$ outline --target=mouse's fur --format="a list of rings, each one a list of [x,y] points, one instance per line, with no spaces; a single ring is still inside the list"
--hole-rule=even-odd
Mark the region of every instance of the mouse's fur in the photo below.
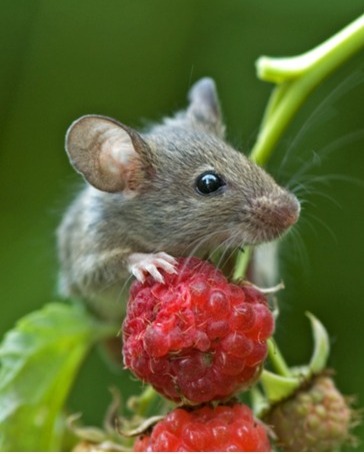
[[[135,253],[149,253],[164,252],[172,256],[186,255],[213,249],[223,243],[230,247],[238,247],[245,244],[257,244],[275,239],[298,219],[299,205],[295,197],[277,185],[267,173],[224,142],[224,128],[214,84],[211,79],[202,79],[190,90],[190,103],[188,109],[141,134],[107,117],[87,116],[76,121],[69,129],[66,140],[66,148],[72,164],[87,180],[86,186],[70,207],[58,231],[59,251],[61,266],[60,288],[64,295],[82,298],[91,302],[102,316],[113,317],[122,311],[117,297],[130,275],[128,268],[130,256]],[[202,196],[196,189],[196,180],[204,171],[214,171],[226,182],[221,191]]]

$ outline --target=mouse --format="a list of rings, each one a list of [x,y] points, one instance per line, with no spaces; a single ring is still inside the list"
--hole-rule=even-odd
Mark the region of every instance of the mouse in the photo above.
[[[62,296],[86,301],[90,309],[103,319],[115,320],[125,312],[125,295],[132,277],[141,282],[150,274],[156,281],[163,282],[163,273],[176,273],[176,256],[202,255],[221,247],[231,250],[248,245],[257,245],[275,240],[283,235],[299,219],[300,203],[294,195],[278,184],[265,170],[254,163],[244,154],[227,143],[225,136],[225,128],[215,82],[206,76],[195,83],[189,91],[187,108],[140,132],[110,117],[99,115],[85,115],[73,122],[66,133],[65,148],[71,165],[84,179],[84,186],[66,211],[57,233],[60,266],[59,289]]]

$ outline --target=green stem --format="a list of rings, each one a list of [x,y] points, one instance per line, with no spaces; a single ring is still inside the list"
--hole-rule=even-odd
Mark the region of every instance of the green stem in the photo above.
[[[324,67],[327,65],[329,69],[334,69],[363,47],[364,35],[364,15],[362,15],[337,33],[325,41],[314,48],[300,55],[286,58],[273,58],[262,56],[257,62],[257,69],[258,77],[262,80],[279,84],[295,79],[310,71],[316,66]]]
[[[280,103],[281,99],[284,98],[286,92],[288,87],[289,87],[289,84],[280,84],[282,85],[277,85],[273,90],[268,101],[263,117],[263,119],[259,129],[260,133],[263,131],[271,117]]]
[[[245,252],[239,251],[238,254],[236,264],[234,271],[233,278],[234,281],[238,281],[244,278],[247,267],[250,261],[252,256],[252,252],[253,252],[251,247],[246,247],[244,251]]]
[[[280,84],[273,92],[266,111],[258,138],[250,156],[252,160],[260,165],[266,164],[276,144],[299,108],[316,86],[356,52],[364,47],[364,14],[334,36],[312,50],[300,56],[288,58],[276,58],[261,57],[257,62],[258,76],[264,80],[273,81]]]
[[[268,356],[270,360],[273,367],[277,373],[278,374],[284,377],[292,377],[292,374],[288,366],[285,361],[283,356],[280,351],[276,343],[273,338],[272,338],[268,340]]]
[[[137,406],[136,413],[140,416],[145,417],[148,415],[151,408],[155,400],[158,396],[158,394],[154,389],[152,386],[148,385],[145,389],[137,398]]]

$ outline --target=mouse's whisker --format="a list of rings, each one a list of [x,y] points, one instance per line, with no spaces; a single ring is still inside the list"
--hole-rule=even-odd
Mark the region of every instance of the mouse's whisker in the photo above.
[[[294,260],[300,264],[300,270],[305,274],[309,268],[309,264],[310,262],[307,250],[301,230],[302,225],[298,225],[293,229],[291,229],[285,238],[283,242],[283,246],[281,249],[281,256],[284,261],[290,260]]]
[[[290,189],[292,185],[300,181],[301,177],[308,178],[307,172],[321,164],[325,160],[332,154],[337,151],[341,151],[345,148],[350,144],[362,141],[364,137],[364,130],[362,129],[355,131],[351,132],[333,141],[329,144],[317,152],[315,151],[312,152],[312,158],[303,163],[301,163],[298,169],[291,177],[286,185],[287,189]]]
[[[299,131],[291,142],[284,157],[281,162],[280,168],[278,170],[283,170],[286,165],[289,161],[293,151],[298,148],[299,145],[313,127],[317,129],[317,126],[330,120],[336,113],[336,111],[333,106],[334,102],[336,102],[346,93],[363,83],[364,79],[363,75],[363,71],[359,70],[351,74],[346,78],[328,94],[318,106],[314,110],[308,118],[303,124]]]

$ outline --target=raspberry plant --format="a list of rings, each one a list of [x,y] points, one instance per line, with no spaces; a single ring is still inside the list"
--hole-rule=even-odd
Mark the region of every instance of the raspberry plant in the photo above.
[[[26,316],[5,337],[0,348],[0,448],[6,451],[36,451],[61,450],[66,430],[64,406],[83,360],[93,345],[117,333],[120,321],[116,320],[114,325],[103,324],[76,304],[54,303]],[[244,354],[244,368],[229,360],[229,374],[225,370],[226,388],[223,393],[221,380],[214,385],[218,391],[207,396],[203,401],[229,397],[249,385],[258,377],[268,345],[269,359],[274,371],[263,370],[258,385],[252,389],[252,403],[255,414],[272,424],[278,444],[285,449],[309,450],[336,449],[349,437],[350,426],[355,422],[355,414],[334,387],[332,379],[323,374],[328,356],[328,339],[325,329],[314,317],[310,315],[315,341],[314,353],[308,366],[297,368],[288,367],[273,340],[266,342],[274,324],[268,321],[262,338],[247,329],[241,331],[241,343],[250,346],[235,350],[235,357]],[[147,418],[152,402],[159,397],[147,387],[143,394],[128,403],[135,414],[131,421],[116,415],[114,408],[104,430],[75,427],[74,433],[85,440],[79,447],[104,450],[132,450],[133,436],[138,438],[134,449],[145,450],[161,449],[210,450],[270,450],[267,431],[247,407],[233,400],[224,404],[204,403],[203,407],[171,409],[171,404],[163,401],[162,416]],[[212,320],[209,312],[192,312],[192,322],[202,315],[210,317],[206,332],[194,329],[191,338],[181,335],[181,325],[174,323],[175,335],[158,336],[158,330],[150,327],[151,319],[133,322],[132,315],[137,311],[135,302],[145,288],[140,284],[134,285],[130,312],[124,326],[124,352],[126,365],[133,367],[141,378],[150,380],[157,389],[176,402],[201,403],[201,392],[190,394],[188,387],[182,391],[181,378],[171,365],[181,351],[192,353],[185,370],[189,375],[205,370],[215,361],[209,348],[219,339],[220,356],[228,357],[235,347],[224,322],[222,299],[233,299],[233,293],[240,292],[241,300],[231,307],[241,312],[251,288],[228,284],[225,277],[216,272],[218,283],[215,296],[199,299],[214,308]],[[275,59],[263,57],[257,61],[258,78],[276,84],[266,109],[257,141],[250,158],[262,166],[266,164],[276,144],[299,108],[313,89],[364,45],[364,15],[312,51],[296,57]],[[238,254],[233,279],[237,284],[244,276],[253,252],[250,248]],[[129,344],[134,342],[137,349],[145,348],[144,366],[135,368]],[[309,426],[313,429],[295,437],[302,443],[290,445],[285,433],[291,435],[291,422],[297,429]],[[265,300],[249,303],[257,319],[263,315],[269,319]],[[236,377],[246,366],[253,372],[231,388],[230,376]],[[193,272],[179,289],[193,294]],[[154,379],[162,377],[165,370],[174,377],[169,384],[156,384]],[[155,293],[161,292],[164,303],[168,300],[166,289],[147,282]],[[110,427],[110,420],[122,424],[119,432]],[[136,335],[143,330],[144,341],[138,344]],[[203,292],[205,283],[200,281],[196,288]],[[248,359],[251,354],[260,360],[255,363]],[[166,306],[169,316],[173,309]],[[143,309],[148,313],[148,301]],[[229,327],[233,326],[230,312]],[[227,362],[220,361],[226,369]],[[307,421],[298,417],[307,416]],[[166,356],[167,362],[160,361]]]

